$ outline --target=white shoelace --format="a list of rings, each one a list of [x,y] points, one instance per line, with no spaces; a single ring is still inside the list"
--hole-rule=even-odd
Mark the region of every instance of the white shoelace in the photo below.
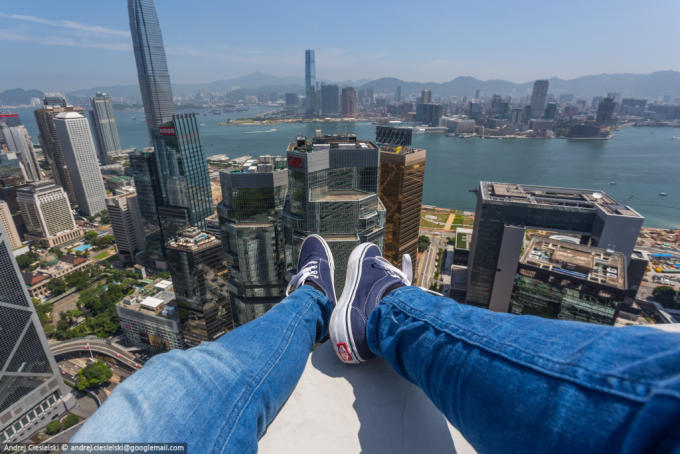
[[[295,286],[295,290],[304,284],[307,278],[312,277],[318,277],[318,261],[310,261],[296,274],[293,276],[288,284],[285,293],[287,297],[290,291],[293,286]]]

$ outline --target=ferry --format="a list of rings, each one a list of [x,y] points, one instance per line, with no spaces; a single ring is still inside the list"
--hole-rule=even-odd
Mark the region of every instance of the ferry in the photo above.
[[[664,197],[669,195],[667,194],[669,193],[664,192],[660,192],[659,195],[660,196]]]
[[[609,185],[616,185],[616,181],[611,181],[610,180]]]

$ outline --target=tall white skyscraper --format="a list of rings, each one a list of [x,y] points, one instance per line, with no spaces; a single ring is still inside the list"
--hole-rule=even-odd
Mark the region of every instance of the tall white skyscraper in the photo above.
[[[75,112],[62,112],[56,116],[54,122],[57,135],[62,147],[62,152],[72,183],[76,200],[78,204],[78,210],[85,215],[94,215],[106,209],[105,201],[106,193],[88,121],[82,114]]]
[[[531,118],[543,118],[544,116],[546,106],[549,83],[549,80],[536,80],[534,84],[531,99]]]
[[[16,153],[17,157],[22,164],[27,180],[33,182],[41,180],[40,168],[37,159],[33,145],[27,130],[23,125],[13,126],[9,126],[5,123],[0,123],[2,134],[9,151]]]
[[[105,93],[96,93],[96,96],[91,99],[92,110],[90,111],[99,158],[101,165],[106,164],[109,160],[109,156],[120,153],[122,149],[112,104],[109,95]]]
[[[111,224],[116,241],[116,245],[120,260],[124,263],[134,263],[136,254],[144,250],[145,242],[143,223],[137,199],[137,194],[133,187],[125,187],[118,191],[115,196],[107,197],[106,204],[110,217]]]
[[[68,389],[64,384],[53,356],[49,349],[45,335],[22,278],[4,229],[0,226],[0,444],[25,440],[56,417],[67,411],[64,398],[68,395]]]

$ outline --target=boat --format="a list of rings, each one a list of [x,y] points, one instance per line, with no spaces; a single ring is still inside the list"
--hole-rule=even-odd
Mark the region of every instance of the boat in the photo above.
[[[133,115],[132,120],[136,120],[136,117],[134,116]]]
[[[616,185],[616,181],[611,181],[610,180],[609,185]]]
[[[663,196],[664,197],[668,195],[669,194],[665,192],[661,192],[660,191],[659,196]]]
[[[673,136],[672,139],[675,140],[680,140],[680,136]]]

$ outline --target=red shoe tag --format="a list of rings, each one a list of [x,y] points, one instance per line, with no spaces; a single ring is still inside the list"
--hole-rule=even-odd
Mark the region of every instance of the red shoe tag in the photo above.
[[[344,343],[337,343],[336,345],[339,357],[344,361],[348,362],[353,360],[348,348],[348,346]]]

